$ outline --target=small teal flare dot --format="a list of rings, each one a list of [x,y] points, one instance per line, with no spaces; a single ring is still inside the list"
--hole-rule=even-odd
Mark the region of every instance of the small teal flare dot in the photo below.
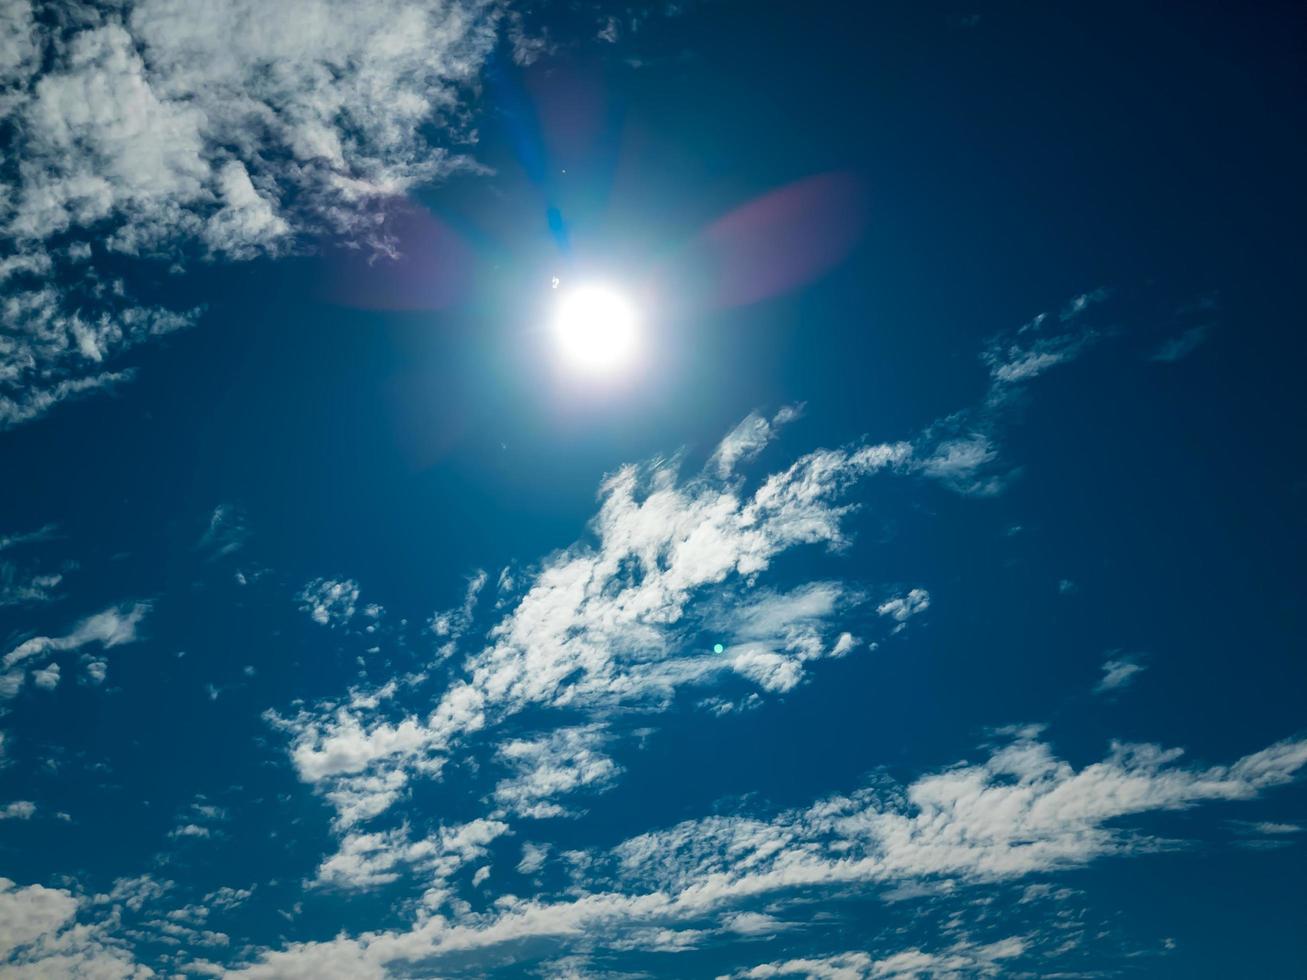
[[[713,647],[713,652],[717,654],[721,654],[724,650],[724,646],[720,643],[716,643]]]

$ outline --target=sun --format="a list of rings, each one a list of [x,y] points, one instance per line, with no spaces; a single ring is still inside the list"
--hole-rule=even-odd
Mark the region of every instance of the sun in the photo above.
[[[607,286],[585,285],[568,290],[560,296],[553,324],[553,331],[563,358],[570,366],[591,374],[612,374],[628,365],[639,348],[639,324],[634,305],[619,292]]]

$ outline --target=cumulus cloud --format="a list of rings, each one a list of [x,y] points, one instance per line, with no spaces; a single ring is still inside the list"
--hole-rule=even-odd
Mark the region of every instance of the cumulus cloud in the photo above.
[[[38,884],[19,886],[10,879],[0,878],[0,972],[15,977],[58,977],[81,976],[120,980],[149,975],[112,936],[112,922],[81,923],[77,921],[79,913],[86,910],[88,904],[67,889],[46,887]]]
[[[58,686],[61,671],[59,663],[52,663],[43,668],[32,672],[32,681],[39,688],[46,690],[53,690]]]

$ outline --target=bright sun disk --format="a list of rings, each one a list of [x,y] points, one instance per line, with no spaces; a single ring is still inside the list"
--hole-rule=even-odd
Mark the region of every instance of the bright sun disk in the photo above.
[[[570,364],[592,373],[609,373],[623,366],[634,355],[638,341],[637,317],[631,303],[618,292],[604,286],[582,286],[568,292],[561,298],[554,322],[554,332],[564,357]]]

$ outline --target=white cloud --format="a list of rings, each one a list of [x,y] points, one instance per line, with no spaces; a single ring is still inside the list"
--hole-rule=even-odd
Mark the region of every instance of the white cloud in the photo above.
[[[974,432],[962,437],[946,439],[937,445],[934,452],[920,463],[920,469],[926,476],[938,479],[961,491],[983,495],[997,491],[1000,485],[991,481],[977,480],[977,473],[997,459],[999,453],[988,436],[982,433]]]
[[[57,687],[60,679],[60,664],[52,663],[43,668],[32,672],[33,683],[38,687],[44,690],[52,690]]]
[[[776,435],[780,427],[800,417],[803,405],[783,407],[770,421],[757,413],[752,413],[741,422],[721,441],[708,463],[709,467],[715,471],[720,479],[730,476],[736,465],[753,459]]]
[[[1079,319],[1089,308],[1110,298],[1111,292],[1106,289],[1099,289],[1074,297],[1060,314],[1055,326],[1045,314],[1041,314],[1014,333],[994,339],[981,357],[989,367],[994,386],[1000,388],[1031,380],[1050,368],[1071,360],[1098,338],[1095,331],[1080,324]]]
[[[1121,689],[1133,683],[1136,675],[1146,669],[1136,658],[1125,656],[1110,658],[1102,664],[1103,676],[1094,689],[1094,693],[1101,694]]]
[[[778,554],[803,544],[844,547],[843,518],[852,510],[837,499],[856,480],[906,464],[911,448],[902,443],[813,452],[768,479],[749,497],[707,474],[679,484],[675,465],[662,461],[623,468],[603,482],[599,512],[591,524],[597,543],[579,543],[545,560],[526,583],[523,592],[488,633],[488,645],[467,659],[462,674],[424,718],[410,713],[398,718],[390,705],[321,705],[288,719],[268,717],[293,735],[292,758],[301,777],[331,795],[344,780],[408,769],[437,773],[451,744],[534,705],[596,711],[616,705],[651,711],[665,705],[678,687],[703,683],[732,668],[771,690],[785,690],[799,680],[809,659],[846,653],[852,639],[825,642],[823,616],[856,598],[832,583],[816,583],[783,597],[762,592],[718,624],[737,631],[741,648],[717,657],[691,648],[686,633],[729,585],[747,590]],[[351,608],[357,597],[354,584],[318,581],[301,597],[319,621],[332,619],[322,597]],[[793,618],[782,625],[777,609]]]
[[[821,957],[793,959],[764,964],[736,973],[736,977],[752,980],[790,976],[803,976],[815,980],[872,980],[876,978],[897,978],[907,980],[923,977],[954,978],[998,975],[1004,971],[1004,961],[1019,957],[1026,952],[1026,942],[1018,936],[982,946],[963,940],[940,952],[932,953],[914,948],[885,957],[874,957],[860,951]]]
[[[515,775],[496,784],[493,796],[496,804],[519,816],[540,818],[566,815],[570,810],[556,802],[556,798],[583,790],[599,792],[611,786],[621,770],[611,759],[600,751],[605,741],[603,729],[597,725],[558,729],[539,739],[514,739],[499,745],[497,756]]]
[[[393,253],[379,220],[384,201],[473,164],[449,147],[472,142],[462,99],[494,44],[500,6],[483,0],[381,0],[363,6],[343,0],[236,0],[212,5],[181,0],[135,0],[67,15],[62,6],[14,0],[0,13],[0,119],[11,136],[0,169],[8,193],[0,199],[0,279],[15,279],[0,313],[8,340],[0,349],[0,427],[34,419],[61,401],[127,380],[130,372],[97,369],[138,341],[194,322],[196,316],[137,306],[95,271],[107,252],[175,261],[194,255],[237,260],[304,250],[324,230]]]
[[[925,611],[930,607],[931,599],[929,592],[922,588],[913,588],[905,594],[887,599],[877,607],[877,614],[888,617],[897,624],[894,631],[898,632],[905,627],[909,619]]]
[[[0,807],[0,820],[9,819],[19,819],[26,820],[31,818],[36,812],[36,805],[29,801],[15,801]]]
[[[1269,822],[1263,821],[1253,824],[1253,829],[1258,833],[1270,835],[1280,835],[1301,833],[1303,828],[1299,825],[1279,822]]]
[[[15,564],[7,561],[0,561],[0,607],[32,603],[48,602],[57,597],[56,590],[63,581],[63,574],[58,572],[45,572],[25,571]],[[48,540],[55,534],[55,525],[47,525],[34,531],[0,536],[0,552],[30,544]]]
[[[533,874],[542,868],[549,855],[550,848],[549,844],[538,844],[527,842],[522,846],[522,856],[515,869],[520,873],[526,875]]]
[[[137,601],[114,606],[81,621],[68,634],[58,637],[37,636],[20,643],[3,657],[3,666],[8,669],[25,660],[50,653],[76,650],[90,643],[98,643],[107,649],[135,641],[138,637],[138,626],[152,607],[149,602]]]
[[[131,980],[151,975],[146,968],[135,963],[130,955],[110,936],[114,922],[80,923],[75,920],[85,905],[68,889],[48,888],[38,884],[19,887],[11,880],[0,877],[0,971],[7,977],[22,978],[89,977],[98,980]]]
[[[918,880],[1009,881],[1085,864],[1105,855],[1144,854],[1165,844],[1127,826],[1131,816],[1184,809],[1209,801],[1249,800],[1290,781],[1307,762],[1307,740],[1283,741],[1224,766],[1182,766],[1179,751],[1144,745],[1114,745],[1107,758],[1078,770],[1056,756],[1027,729],[979,763],[960,764],[924,775],[899,791],[880,782],[766,818],[718,815],[629,839],[610,853],[577,854],[597,891],[576,888],[555,900],[502,897],[491,912],[419,917],[409,931],[371,933],[271,951],[236,976],[259,977],[307,976],[331,963],[337,975],[382,976],[387,970],[420,963],[426,972],[438,972],[441,958],[489,948],[549,938],[562,941],[584,933],[592,943],[667,949],[664,933],[717,914],[728,927],[741,903],[811,894],[814,888],[842,894]],[[881,962],[882,977],[936,968],[964,950],[959,943],[935,955],[914,951],[887,958],[848,961],[864,971]],[[965,975],[983,964],[1021,955],[1027,944],[1014,938],[970,949],[971,959],[950,968]],[[381,851],[408,845],[387,841]]]
[[[440,828],[433,837],[413,841],[406,826],[376,833],[350,833],[343,838],[337,851],[320,865],[315,884],[351,889],[369,888],[395,881],[404,868],[414,868],[437,882],[443,881],[464,866],[485,857],[487,845],[507,831],[507,825],[496,820],[478,819],[464,824]]]
[[[63,575],[59,573],[33,574],[24,574],[13,564],[6,562],[0,562],[0,607],[20,604],[48,602],[56,597],[56,590],[63,581]]]
[[[1101,855],[1147,851],[1157,843],[1124,829],[1119,819],[1146,812],[1183,809],[1205,801],[1251,799],[1267,788],[1288,782],[1307,761],[1307,740],[1283,742],[1224,767],[1186,768],[1176,765],[1181,752],[1147,745],[1114,745],[1108,758],[1078,771],[1053,756],[1048,745],[1020,736],[979,764],[963,765],[921,777],[899,796],[872,789],[822,800],[805,810],[790,812],[765,821],[742,817],[714,817],[632,839],[618,848],[622,876],[662,889],[694,891],[695,883],[723,897],[809,884],[888,881],[945,876],[976,880],[998,880],[1084,864]]]
[[[97,905],[115,905],[120,904],[132,911],[139,911],[147,905],[156,901],[173,888],[172,881],[160,881],[149,874],[116,879],[109,893],[97,894],[92,901]]]
[[[36,885],[17,888],[12,880],[0,877],[0,957],[6,957],[17,948],[31,943],[44,935],[54,932],[72,919],[77,909],[77,901],[68,891]]]
[[[173,839],[184,838],[199,838],[206,839],[211,836],[211,832],[209,828],[205,826],[193,823],[189,823],[180,825],[169,832],[168,836]]]
[[[468,581],[462,605],[457,608],[435,613],[429,623],[429,628],[443,642],[439,652],[442,657],[449,657],[455,652],[458,642],[471,625],[478,598],[488,579],[487,573],[479,569]]]
[[[309,614],[313,621],[322,625],[335,627],[347,623],[355,614],[360,593],[358,584],[351,580],[335,580],[318,578],[308,582],[296,597],[301,609]]]

